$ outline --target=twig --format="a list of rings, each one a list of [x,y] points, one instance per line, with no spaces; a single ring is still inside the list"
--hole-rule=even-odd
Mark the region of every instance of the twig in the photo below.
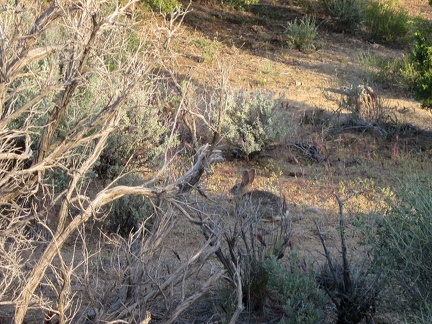
[[[216,282],[220,279],[225,272],[223,269],[210,277],[200,288],[201,289],[185,300],[179,305],[176,308],[165,322],[165,323],[169,324],[174,322],[178,317],[198,299],[204,295],[213,285]]]
[[[344,231],[345,227],[344,220],[343,207],[343,203],[339,196],[335,195],[338,202],[339,208],[340,220],[340,224],[339,228],[341,240],[341,244],[343,263],[343,278],[346,291],[349,295],[352,293],[352,282],[350,276],[350,269],[347,254],[347,248],[345,240],[345,235]]]
[[[229,322],[229,324],[236,324],[240,315],[244,309],[243,300],[242,281],[240,271],[240,266],[238,262],[235,268],[233,264],[233,266],[236,270],[234,276],[234,280],[236,287],[236,295],[237,303],[235,311],[231,318]]]

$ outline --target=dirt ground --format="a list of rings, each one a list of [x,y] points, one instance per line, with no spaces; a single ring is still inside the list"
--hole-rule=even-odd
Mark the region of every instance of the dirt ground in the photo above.
[[[259,15],[249,11],[234,11],[215,3],[194,2],[175,40],[179,76],[189,77],[197,84],[205,85],[218,80],[218,64],[228,70],[230,87],[250,90],[260,88],[270,89],[284,96],[287,109],[294,113],[294,122],[297,126],[307,111],[318,109],[331,113],[339,107],[336,99],[340,97],[342,88],[363,84],[364,73],[358,58],[360,54],[397,58],[407,54],[403,49],[396,49],[369,42],[358,35],[335,33],[324,27],[319,29],[318,50],[308,54],[287,47],[286,22],[302,15],[301,8],[283,0],[272,3],[264,2],[256,6],[256,10],[265,11],[267,15]],[[339,247],[338,231],[339,211],[335,194],[345,202],[344,210],[348,221],[348,231],[352,244],[359,243],[354,224],[359,214],[366,215],[381,204],[379,188],[392,186],[398,175],[409,172],[414,158],[419,166],[425,169],[431,169],[432,143],[411,137],[405,140],[383,139],[371,133],[343,133],[329,137],[325,137],[325,129],[307,125],[299,128],[296,140],[311,144],[316,140],[325,145],[330,155],[325,163],[317,163],[286,142],[280,143],[257,158],[249,161],[237,159],[228,159],[216,165],[206,173],[201,187],[213,201],[219,202],[222,220],[228,226],[233,224],[228,211],[234,206],[228,190],[240,179],[242,170],[254,168],[258,171],[253,188],[284,194],[293,222],[293,245],[298,246],[301,256],[323,262],[322,250],[315,223],[319,224],[332,250],[337,251]],[[425,131],[432,131],[432,114],[420,108],[420,104],[405,94],[374,87],[379,98],[400,121],[409,123]],[[174,251],[182,261],[193,254],[203,241],[201,230],[186,221],[178,221],[164,251]],[[180,319],[178,323],[217,323],[207,317],[214,311],[211,296],[194,306]],[[426,0],[401,0],[403,7],[411,14],[432,20],[432,9]],[[206,276],[213,266],[220,267],[219,262],[215,259],[202,270],[196,278],[197,282]],[[380,323],[395,323],[394,313],[375,320]],[[265,323],[258,318],[249,319],[241,323]]]
[[[361,80],[364,75],[358,58],[360,54],[393,58],[401,57],[407,54],[403,49],[394,49],[364,40],[358,35],[334,33],[324,27],[320,29],[318,39],[319,49],[307,55],[295,49],[289,49],[286,44],[287,36],[285,32],[286,22],[302,15],[301,8],[280,2],[267,10],[278,10],[274,17],[264,10],[273,4],[264,2],[259,5],[264,13],[255,15],[251,12],[231,11],[224,8],[192,3],[192,11],[186,16],[184,28],[180,38],[179,49],[181,55],[178,61],[185,71],[189,69],[199,70],[199,80],[207,67],[211,66],[212,61],[217,61],[230,66],[230,85],[236,88],[254,89],[261,86],[282,93],[291,107],[301,110],[313,108],[336,109],[336,103],[328,98],[329,93],[338,93],[341,87],[365,83]],[[379,97],[386,100],[387,105],[405,113],[403,117],[420,123],[424,121],[424,126],[430,125],[430,114],[419,109],[419,103],[401,94],[389,92],[384,89],[374,88]],[[404,9],[413,14],[431,18],[432,10],[426,1],[402,1]]]
[[[282,94],[286,99],[287,107],[296,113],[299,121],[305,112],[317,108],[331,112],[339,108],[335,98],[339,96],[343,87],[362,84],[364,75],[358,58],[360,54],[397,58],[407,55],[403,49],[396,49],[369,42],[358,35],[335,33],[325,28],[319,30],[319,50],[306,54],[286,46],[285,22],[302,14],[301,9],[281,1],[274,4],[264,3],[259,6],[275,5],[278,11],[276,20],[261,17],[249,12],[232,11],[199,3],[192,3],[192,11],[187,17],[179,39],[179,62],[182,73],[190,73],[195,82],[204,84],[215,77],[214,67],[217,62],[230,68],[230,87],[247,89],[266,88]],[[324,138],[322,129],[305,128],[299,135],[298,139],[310,143],[316,138],[322,140],[331,151],[328,163],[314,163],[287,145],[282,145],[252,161],[236,160],[223,162],[215,166],[203,185],[209,195],[215,197],[225,196],[229,203],[228,191],[239,178],[242,169],[257,168],[258,174],[254,188],[285,193],[293,220],[293,241],[300,249],[304,256],[317,260],[322,260],[321,248],[314,219],[320,224],[330,245],[336,250],[339,242],[337,229],[339,218],[336,194],[345,201],[345,211],[349,222],[354,222],[359,209],[364,214],[373,211],[380,202],[378,187],[391,186],[397,176],[410,171],[409,163],[416,149],[411,147],[412,142],[398,142],[380,139],[372,134],[341,134],[329,139]],[[424,130],[432,130],[432,113],[420,108],[420,104],[405,94],[374,86],[375,91],[382,102],[401,121],[415,125]],[[176,246],[181,245],[185,253],[201,239],[199,230],[185,224],[176,228]],[[432,20],[432,9],[426,1],[401,1],[404,8],[411,14]],[[378,322],[393,323],[395,317],[377,318]],[[431,168],[427,159],[419,162],[426,168]],[[421,149],[430,152],[431,146],[426,143]],[[351,231],[353,244],[357,242],[355,231]]]
[[[284,31],[287,21],[303,14],[299,6],[291,6],[289,1],[280,1],[274,3],[264,2],[259,5],[260,10],[234,11],[218,5],[199,2],[191,5],[192,10],[187,16],[177,39],[179,55],[177,59],[182,73],[191,75],[195,82],[203,84],[218,77],[214,68],[217,63],[228,66],[230,87],[247,89],[266,88],[282,94],[286,99],[288,109],[294,112],[298,118],[293,122],[298,123],[304,113],[312,109],[321,109],[331,112],[338,108],[337,99],[344,87],[363,84],[364,75],[358,58],[360,54],[394,58],[405,56],[406,50],[392,48],[367,41],[361,35],[335,33],[325,27],[319,28],[319,50],[306,54],[286,46],[287,37]],[[341,181],[347,182],[362,179],[372,179],[382,185],[386,185],[386,178],[391,183],[395,173],[403,172],[402,162],[395,161],[391,151],[395,144],[391,141],[383,141],[369,134],[342,134],[330,139],[323,139],[323,130],[307,128],[299,132],[298,139],[310,143],[316,138],[324,142],[331,151],[328,164],[316,164],[302,157],[301,153],[283,145],[253,161],[227,161],[216,166],[206,186],[216,194],[231,187],[238,178],[242,169],[255,167],[258,171],[257,187],[263,186],[277,192],[281,188],[297,213],[311,214],[330,221],[325,223],[331,224],[337,216],[335,194],[341,194]],[[420,108],[420,104],[405,94],[373,86],[380,100],[402,122],[407,122],[426,130],[432,130],[432,114]],[[401,6],[411,14],[432,20],[432,10],[427,1],[401,0]],[[314,230],[309,224],[296,229],[304,236],[313,236]],[[398,143],[401,150],[410,151],[408,144]],[[271,179],[280,172],[277,180]],[[265,13],[260,15],[254,11]]]

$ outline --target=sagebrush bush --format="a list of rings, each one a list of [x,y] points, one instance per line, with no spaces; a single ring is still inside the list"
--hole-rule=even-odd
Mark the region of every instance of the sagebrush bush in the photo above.
[[[45,175],[45,180],[47,183],[51,183],[53,187],[52,188],[53,192],[57,192],[59,193],[67,189],[70,181],[71,177],[67,170],[60,168],[54,168],[52,169],[47,171]]]
[[[292,251],[288,257],[290,265],[286,266],[280,261],[273,257],[265,261],[264,268],[268,277],[267,289],[271,298],[270,305],[276,308],[276,312],[280,314],[280,323],[320,323],[324,320],[325,314],[324,310],[327,300],[324,293],[320,288],[316,280],[316,274],[311,264],[306,261],[299,258],[296,252]]]
[[[289,243],[291,235],[291,222],[287,220],[282,221],[278,224],[268,233],[259,223],[259,215],[246,216],[246,220],[240,220],[239,224],[243,227],[240,231],[236,231],[227,239],[229,247],[229,254],[235,253],[238,258],[242,275],[241,282],[243,289],[243,301],[250,311],[262,311],[268,301],[270,294],[268,287],[270,279],[269,274],[265,266],[266,260],[273,258],[281,258],[284,254],[285,250]]]
[[[379,56],[374,56],[368,53],[364,54],[359,54],[358,59],[363,74],[362,77],[364,83],[378,86],[383,89],[390,89],[402,93],[406,96],[410,96],[412,93],[416,75],[413,66],[408,57],[405,56],[400,58],[386,58]]]
[[[237,9],[243,9],[251,5],[255,4],[259,2],[259,0],[226,0],[228,1],[224,1],[223,3],[230,7]]]
[[[430,42],[432,42],[432,25],[428,19],[418,16],[414,16],[410,18],[412,19],[411,27],[411,31],[409,36],[410,40],[410,43],[415,43],[416,38],[415,33],[419,30],[425,38]]]
[[[432,108],[432,42],[428,40],[421,32],[416,32],[416,43],[414,48],[410,56],[410,60],[416,73],[414,85],[414,97],[421,102],[423,108],[430,109]]]
[[[203,62],[211,62],[218,57],[219,54],[221,49],[222,45],[216,38],[212,40],[206,37],[202,37],[200,38],[196,38],[196,39],[192,41],[192,44],[201,49],[202,53],[202,58]]]
[[[153,9],[159,11],[164,14],[168,15],[172,13],[175,9],[181,8],[182,4],[179,1],[175,0],[146,0],[146,1],[150,6]]]
[[[295,0],[295,5],[299,6],[302,10],[302,12],[311,13],[316,13],[319,6],[319,0],[297,0],[296,2]]]
[[[383,2],[379,1],[371,1],[366,7],[364,24],[365,24],[367,31],[371,40],[375,42],[388,44],[403,45],[407,43],[410,30],[410,26],[412,22],[409,15],[403,10],[397,7],[390,1]]]
[[[420,309],[416,315],[409,319],[411,320],[404,323],[428,324],[432,323],[432,304],[425,303]]]
[[[132,232],[138,229],[141,223],[144,222],[154,214],[154,206],[148,198],[142,196],[132,195],[126,195],[114,201],[108,206],[109,210],[108,215],[104,222],[105,224],[105,228],[108,232],[115,233],[126,237]],[[128,185],[138,185],[142,182],[137,174],[129,174],[118,182],[119,185],[123,184]],[[148,221],[145,226],[150,225]]]
[[[317,28],[314,17],[306,15],[298,22],[296,17],[293,22],[289,22],[287,28],[288,38],[289,36],[288,44],[293,47],[303,52],[308,52],[312,51],[316,49],[314,42],[317,35]]]
[[[374,273],[371,266],[372,262],[367,253],[360,261],[356,255],[357,260],[349,256],[348,249],[345,220],[345,216],[343,212],[343,202],[337,197],[339,208],[339,230],[340,242],[339,255],[335,257],[330,251],[318,221],[315,220],[318,235],[323,247],[323,254],[326,259],[326,263],[322,265],[317,277],[319,284],[327,294],[334,305],[334,309],[337,315],[337,319],[334,323],[360,323],[366,320],[366,324],[370,322],[374,313],[376,312],[376,302],[383,286],[384,274],[378,273]]]
[[[108,140],[107,144],[94,167],[95,171],[102,180],[112,180],[123,172],[158,163],[158,158],[165,150],[168,145],[175,145],[177,141],[177,137],[172,137],[170,143],[167,138],[171,129],[170,125],[171,119],[168,107],[172,104],[176,105],[175,96],[164,86],[160,86],[160,90],[156,91],[155,98],[141,98],[139,93],[136,93],[134,99],[140,104],[133,108],[123,112],[120,124]],[[149,105],[143,105],[142,102],[149,102]]]
[[[224,300],[222,307],[225,309],[233,309],[235,304],[240,302],[251,312],[257,311],[262,312],[271,298],[270,293],[268,289],[269,277],[264,265],[266,261],[271,258],[280,259],[284,256],[285,252],[291,241],[292,223],[290,217],[285,217],[277,222],[271,223],[262,221],[262,209],[258,205],[256,209],[250,207],[250,202],[246,201],[241,201],[234,209],[232,216],[236,222],[225,229],[224,240],[222,247],[216,254],[218,259],[226,270],[227,274],[232,280],[229,285],[228,289],[231,290],[241,288],[241,296],[237,293],[231,298]],[[221,225],[215,223],[206,225],[203,232],[206,237]]]
[[[432,301],[431,287],[432,283],[432,181],[431,174],[415,172],[400,179],[397,187],[394,192],[387,192],[385,196],[389,207],[385,216],[379,219],[376,233],[372,238],[375,242],[376,249],[374,255],[380,272],[388,272],[392,278],[402,287],[404,296],[398,300],[409,300],[411,307],[418,308],[426,304],[431,305]]]
[[[233,145],[238,148],[245,157],[248,157],[251,153],[260,152],[268,146],[272,142],[281,140],[283,137],[288,136],[293,129],[292,121],[288,113],[284,111],[282,106],[284,98],[269,90],[260,89],[252,91],[241,90],[232,92],[228,99],[226,113],[223,126],[223,132],[226,139]]]
[[[361,22],[364,20],[365,9],[367,4],[368,4],[369,0],[319,0],[320,5],[321,9],[326,15],[330,16],[334,25],[334,30],[341,32],[351,32],[356,30]]]

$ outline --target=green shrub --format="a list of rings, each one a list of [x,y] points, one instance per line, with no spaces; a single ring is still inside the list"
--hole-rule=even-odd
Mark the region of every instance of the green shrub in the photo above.
[[[381,43],[402,45],[407,44],[411,21],[409,16],[405,11],[398,8],[390,1],[385,2],[371,1],[366,7],[365,16],[365,20],[364,22],[370,37],[372,41]]]
[[[302,9],[302,12],[310,13],[314,13],[318,11],[319,3],[320,0],[296,0],[294,4]]]
[[[241,296],[238,295],[238,290],[232,297],[223,301],[222,307],[227,310],[234,309],[233,305],[237,304],[241,297],[241,302],[251,312],[257,311],[261,313],[271,299],[271,295],[268,286],[270,278],[264,265],[266,261],[271,258],[280,259],[284,256],[285,252],[291,241],[291,220],[288,216],[278,222],[270,223],[260,221],[262,217],[262,208],[251,209],[249,201],[245,200],[236,205],[234,215],[234,224],[228,226],[223,237],[224,241],[221,248],[216,254],[218,259],[226,270],[227,274],[232,280],[229,285],[229,290],[232,291],[238,283],[241,285]],[[212,224],[208,223],[203,229],[203,233],[207,238],[218,229],[220,225],[216,223]]]
[[[222,46],[222,44],[215,38],[212,40],[206,37],[202,37],[192,40],[191,44],[202,50],[202,61],[207,63],[210,62],[214,61],[218,56],[221,50]]]
[[[410,39],[410,43],[415,43],[416,39],[415,33],[420,30],[422,34],[429,42],[432,42],[432,25],[430,21],[428,19],[417,16],[413,17],[411,17],[412,21],[411,26]]]
[[[323,251],[326,261],[321,267],[318,273],[317,278],[321,288],[325,290],[331,301],[334,305],[334,310],[338,316],[334,323],[356,323],[371,322],[373,315],[376,311],[376,303],[379,295],[382,290],[385,277],[384,273],[375,273],[372,266],[374,261],[370,258],[368,249],[361,252],[357,248],[355,255],[351,256],[349,252],[349,247],[348,243],[352,237],[347,235],[347,229],[343,207],[344,203],[336,196],[339,207],[339,228],[340,246],[336,253],[331,251],[325,238],[326,231],[322,229],[321,225],[315,220],[316,229],[322,245]],[[359,252],[364,255],[364,257],[359,257]]]
[[[360,65],[363,73],[362,78],[364,83],[378,86],[384,89],[390,89],[402,93],[406,96],[412,95],[412,93],[416,74],[414,70],[413,65],[407,57],[397,58],[388,58],[380,56],[374,56],[368,53],[364,54],[359,54],[358,59]]]
[[[376,238],[375,244],[376,248],[374,254],[377,266],[380,265],[378,271],[390,273],[392,278],[397,282],[404,292],[402,300],[409,300],[411,307],[418,308],[425,304],[431,305],[432,301],[431,287],[432,281],[432,179],[428,173],[423,174],[415,172],[400,179],[395,193],[390,192],[386,194],[389,209],[384,217],[379,219],[376,234],[372,239]]]
[[[416,32],[416,43],[414,48],[410,56],[410,60],[413,66],[414,71],[416,72],[416,76],[414,86],[414,97],[421,102],[423,108],[432,109],[432,43],[425,38],[420,32]]]
[[[258,218],[261,215],[249,215],[244,219],[240,220],[239,223],[242,228],[240,231],[236,231],[227,239],[230,254],[235,253],[236,258],[232,262],[239,261],[241,272],[241,282],[243,289],[243,301],[250,311],[263,311],[263,310],[271,295],[268,286],[270,278],[264,262],[270,258],[281,258],[290,241],[291,233],[291,222],[287,220],[282,221],[266,234],[264,230],[259,223]]]
[[[150,166],[159,163],[158,159],[165,150],[168,145],[175,145],[177,141],[177,137],[173,137],[170,142],[168,138],[171,129],[170,122],[171,118],[166,108],[171,104],[176,104],[176,97],[165,85],[161,85],[154,96],[151,100],[147,98],[142,98],[138,91],[131,100],[131,107],[135,100],[136,106],[128,111],[124,111],[119,126],[108,139],[107,144],[94,167],[94,170],[101,180],[112,180],[124,171],[128,171],[145,166]],[[143,105],[146,101],[150,101],[149,105]]]
[[[112,202],[109,206],[108,216],[105,220],[105,227],[108,232],[117,233],[123,236],[127,236],[139,228],[140,224],[153,215],[154,211],[154,207],[151,201],[143,196],[133,195],[126,195]],[[141,184],[139,175],[133,174],[129,174],[128,176],[120,180],[117,184],[137,185]]]
[[[419,314],[413,317],[410,322],[405,322],[408,323],[424,324],[428,324],[432,323],[432,304],[431,304],[425,303],[418,312]]]
[[[258,3],[261,0],[229,0],[222,2],[225,4],[229,7],[236,9],[243,9],[251,5]]]
[[[298,24],[297,17],[293,22],[289,22],[287,27],[287,31],[289,39],[288,44],[293,47],[303,52],[307,52],[312,51],[316,49],[314,42],[317,35],[317,27],[315,23],[315,18],[306,14],[303,19],[302,18]]]
[[[321,323],[324,318],[324,310],[326,303],[326,298],[324,293],[319,287],[316,280],[316,275],[312,266],[304,260],[300,260],[296,252],[291,252],[288,258],[290,262],[288,266],[283,265],[281,261],[274,258],[267,259],[264,266],[268,278],[267,289],[271,299],[270,305],[276,308],[281,307],[275,312],[283,314],[279,323]]]
[[[351,32],[356,30],[361,22],[364,20],[365,9],[367,4],[368,4],[369,0],[319,0],[320,6],[326,15],[330,16],[334,25],[335,30],[341,32]]]
[[[282,110],[283,97],[277,97],[276,93],[263,89],[251,91],[251,92],[243,90],[233,92],[228,99],[226,114],[223,127],[223,132],[227,140],[241,151],[241,154],[247,157],[252,153],[261,152],[270,143],[279,140],[288,134],[294,128],[288,124],[290,122],[288,113]]]
[[[182,4],[177,0],[146,0],[152,9],[157,10],[166,15],[170,14],[174,11],[179,8],[181,8]]]

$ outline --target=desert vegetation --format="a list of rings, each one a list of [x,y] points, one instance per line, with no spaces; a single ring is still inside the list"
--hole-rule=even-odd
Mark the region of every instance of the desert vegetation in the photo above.
[[[193,323],[430,323],[432,319],[431,275],[432,271],[431,188],[432,131],[430,127],[432,100],[432,9],[426,18],[404,9],[406,1],[340,0],[293,0],[288,3],[235,0],[218,3],[204,2],[188,3],[175,0],[59,1],[2,1],[0,11],[0,323]],[[277,201],[268,218],[264,197]],[[234,190],[237,179],[248,191]]]

